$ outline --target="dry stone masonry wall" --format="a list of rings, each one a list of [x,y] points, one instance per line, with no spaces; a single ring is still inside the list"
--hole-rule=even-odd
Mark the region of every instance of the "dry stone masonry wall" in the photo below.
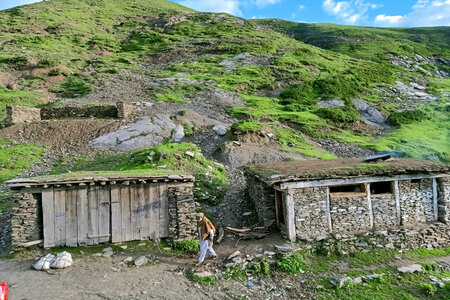
[[[6,111],[6,116],[5,123],[8,124],[15,124],[25,122],[31,122],[40,121],[41,119],[40,109],[39,108],[35,108],[15,105],[13,106],[7,106]]]
[[[342,233],[363,232],[370,229],[370,222],[368,205],[368,201],[366,197],[330,197],[330,209],[333,231]]]
[[[438,220],[445,223],[445,224],[450,225],[450,177],[445,177],[447,178],[443,178],[437,179],[438,201]]]
[[[12,206],[11,229],[12,246],[14,247],[27,242],[38,240],[42,238],[42,230],[41,202],[40,197],[36,194],[24,193],[12,193]]]
[[[170,221],[169,222],[169,237],[174,240],[189,240],[196,235],[196,229],[195,206],[193,191],[193,186],[184,184],[185,185],[176,185],[169,187],[168,192],[169,214]]]
[[[6,249],[10,246],[11,240],[11,213],[12,212],[8,211],[6,212],[0,213],[0,249]]]
[[[414,225],[420,223],[432,222],[434,220],[433,199],[432,179],[422,179],[420,180],[411,180],[399,181],[399,189],[401,213],[401,219],[402,225]]]
[[[263,226],[270,227],[276,223],[276,218],[275,199],[274,190],[263,182],[253,176],[249,176],[247,181],[248,185],[249,193],[255,205],[256,211],[261,222]]]
[[[374,227],[379,228],[392,227],[398,225],[397,211],[396,207],[395,196],[391,194],[382,194],[378,195],[371,195]]]
[[[319,236],[325,236],[329,234],[329,229],[327,215],[327,203],[326,201],[327,187],[316,187],[314,188],[308,188],[295,190],[294,195],[296,234],[300,239],[307,239]]]

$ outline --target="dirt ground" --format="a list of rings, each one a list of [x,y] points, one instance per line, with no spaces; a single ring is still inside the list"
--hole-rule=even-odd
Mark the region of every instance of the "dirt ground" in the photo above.
[[[276,233],[262,240],[250,241],[239,241],[237,248],[235,238],[229,238],[221,245],[216,245],[215,249],[219,257],[216,261],[209,260],[206,264],[200,267],[195,267],[196,256],[182,257],[156,251],[152,253],[144,251],[139,251],[116,253],[110,258],[87,255],[74,260],[74,264],[69,268],[62,270],[51,269],[48,273],[34,270],[30,267],[38,258],[47,253],[44,249],[38,248],[25,258],[19,259],[0,259],[0,282],[5,281],[8,285],[10,299],[124,299],[277,299],[310,299],[314,296],[305,294],[300,287],[298,278],[281,275],[274,273],[262,278],[249,278],[254,285],[250,287],[247,281],[239,280],[220,280],[213,286],[200,285],[190,280],[186,275],[189,271],[197,272],[208,271],[214,273],[223,267],[223,262],[230,253],[238,250],[244,254],[253,254],[262,249],[273,251],[273,245],[281,245],[285,243]],[[155,255],[157,263],[140,267],[130,266],[123,263],[124,259],[131,255],[134,259],[141,255]]]

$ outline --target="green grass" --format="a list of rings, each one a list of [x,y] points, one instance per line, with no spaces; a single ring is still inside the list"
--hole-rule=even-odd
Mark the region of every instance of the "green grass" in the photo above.
[[[198,201],[204,192],[212,197],[206,202],[209,204],[218,204],[226,193],[228,184],[226,173],[222,166],[218,165],[204,157],[195,145],[188,143],[174,144],[167,142],[152,148],[136,151],[130,154],[120,155],[99,155],[93,158],[84,157],[79,159],[73,163],[70,159],[62,159],[55,165],[51,176],[71,177],[78,176],[90,176],[95,175],[102,176],[133,175],[157,175],[180,174],[190,174],[196,177],[194,195]],[[186,151],[194,152],[194,158],[186,155]],[[150,154],[154,153],[152,160],[149,160]],[[165,166],[163,169],[159,166]],[[71,173],[67,173],[70,169]]]
[[[293,275],[300,273],[304,273],[307,268],[307,265],[304,261],[303,255],[299,252],[296,253],[283,259],[278,262],[277,263],[277,267],[282,271],[288,274]]]
[[[394,250],[373,250],[368,252],[357,252],[349,257],[350,261],[350,266],[354,268],[368,266],[377,265],[392,262],[396,260],[396,255],[398,252]]]
[[[25,171],[30,168],[33,163],[38,160],[42,157],[45,151],[45,147],[34,144],[12,144],[10,140],[4,139],[0,139],[0,184],[6,181],[15,177],[19,174]]]
[[[252,132],[257,132],[262,128],[263,124],[260,124],[262,123],[251,120],[244,120],[233,124],[231,128],[236,132],[241,132],[245,133]]]

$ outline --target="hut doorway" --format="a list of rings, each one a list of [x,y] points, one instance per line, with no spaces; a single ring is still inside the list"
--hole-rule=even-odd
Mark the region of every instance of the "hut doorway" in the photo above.
[[[286,221],[285,214],[285,210],[286,210],[285,206],[285,202],[283,194],[283,192],[276,190],[275,191],[275,200],[276,214],[277,226],[281,229],[285,229],[285,219]]]

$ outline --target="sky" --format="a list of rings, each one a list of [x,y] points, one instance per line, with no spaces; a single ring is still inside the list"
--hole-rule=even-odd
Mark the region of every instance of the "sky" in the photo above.
[[[243,18],[279,18],[297,22],[318,23],[331,23],[349,25],[387,27],[408,27],[431,26],[450,26],[450,0],[349,0],[345,1],[331,0],[171,0],[199,11],[212,12],[225,12]],[[20,5],[38,2],[38,0],[0,0],[0,10]]]

